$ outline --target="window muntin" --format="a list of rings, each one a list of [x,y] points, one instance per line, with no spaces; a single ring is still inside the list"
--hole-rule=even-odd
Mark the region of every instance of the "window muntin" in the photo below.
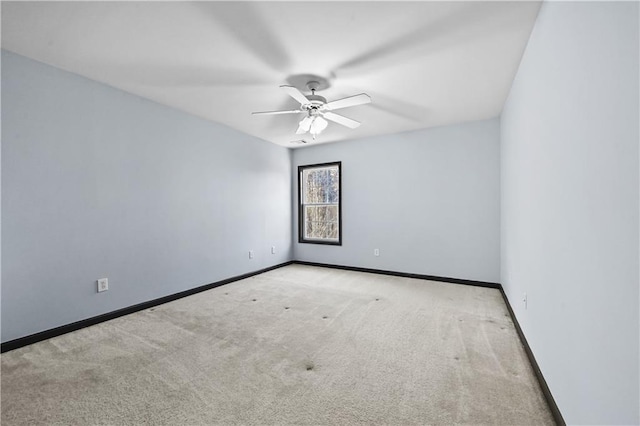
[[[299,242],[304,243],[332,244],[341,245],[341,162],[330,163],[302,166],[298,167],[299,177]]]

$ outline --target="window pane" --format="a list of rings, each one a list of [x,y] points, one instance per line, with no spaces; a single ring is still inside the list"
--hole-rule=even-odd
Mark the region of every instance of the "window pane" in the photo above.
[[[309,222],[315,220],[315,215],[316,211],[314,206],[306,206],[304,207],[305,215],[305,221]]]
[[[326,206],[324,207],[326,216],[326,220],[334,222],[337,222],[338,218],[338,206],[336,205],[329,205],[331,206]]]
[[[314,206],[304,206],[305,238],[322,239],[338,239],[338,217],[339,213],[337,205],[319,205]]]
[[[338,233],[338,224],[336,223],[330,223],[329,225],[329,229],[327,235],[327,237],[333,239],[337,239],[339,234]]]
[[[329,171],[328,180],[328,202],[333,203],[337,203],[339,199],[338,196],[339,192],[338,181],[339,183],[338,176],[338,172],[337,168],[333,168]]]

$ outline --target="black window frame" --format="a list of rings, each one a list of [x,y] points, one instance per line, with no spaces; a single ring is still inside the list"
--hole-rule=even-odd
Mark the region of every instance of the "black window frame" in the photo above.
[[[334,161],[332,162],[320,163],[316,164],[302,165],[298,166],[298,207],[299,243],[342,246],[342,174],[341,161]],[[303,190],[303,185],[302,178],[304,170],[309,169],[331,167],[335,167],[336,165],[338,169],[338,241],[315,239],[307,239],[304,235],[304,217]]]

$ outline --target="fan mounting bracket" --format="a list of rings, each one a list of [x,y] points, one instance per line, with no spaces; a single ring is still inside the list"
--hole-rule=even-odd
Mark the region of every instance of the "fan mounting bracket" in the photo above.
[[[295,87],[299,90],[303,92],[321,91],[326,89],[331,86],[330,80],[327,78],[312,74],[298,74],[289,76],[286,80],[288,84]]]

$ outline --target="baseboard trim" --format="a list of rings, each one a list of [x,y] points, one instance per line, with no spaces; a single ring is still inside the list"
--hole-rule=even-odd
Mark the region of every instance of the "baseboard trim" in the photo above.
[[[277,265],[225,279],[215,282],[141,303],[89,318],[26,336],[2,343],[0,346],[0,354],[64,334],[120,317],[195,294],[266,272],[292,264],[293,260]]]
[[[394,271],[374,269],[358,267],[339,265],[302,261],[297,260],[292,263],[297,264],[346,270],[394,276],[420,279],[458,284],[492,288],[500,290],[501,286],[499,283],[471,280],[447,277],[427,275]]]
[[[517,333],[524,348],[527,356],[534,372],[553,417],[557,425],[562,426],[566,426],[566,424],[544,377],[541,371],[533,353],[521,328],[509,301],[501,284],[499,289],[514,325]]]

